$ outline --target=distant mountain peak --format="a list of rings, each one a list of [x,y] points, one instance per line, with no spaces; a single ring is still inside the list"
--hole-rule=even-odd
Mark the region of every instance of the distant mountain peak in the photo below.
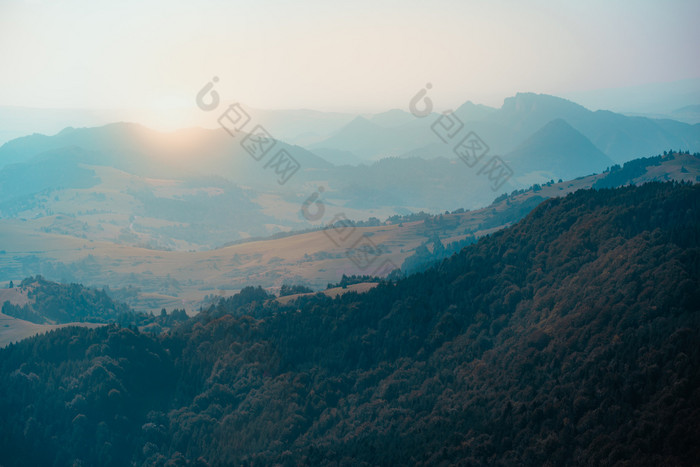
[[[64,128],[56,135],[64,135],[72,132],[76,130],[77,129],[71,126],[69,126]]]
[[[495,108],[491,107],[481,104],[477,104],[470,100],[469,100],[465,102],[457,109],[460,109],[465,108],[463,109],[476,108],[492,110],[496,110]]]
[[[362,116],[357,116],[346,125],[345,128],[356,126],[369,126],[374,127],[375,125],[368,119]]]
[[[372,115],[372,116],[369,120],[372,124],[387,128],[392,127],[397,127],[411,122],[417,119],[410,113],[401,109],[394,108],[387,111]]]
[[[592,142],[562,118],[555,118],[547,123],[528,138],[516,148],[513,152],[514,153],[527,149],[535,149],[548,152],[561,150],[569,146],[584,147],[588,150],[593,150],[599,151]]]
[[[573,178],[582,174],[587,174],[600,171],[613,164],[612,160],[596,147],[591,141],[562,118],[555,118],[547,123],[528,138],[506,157],[514,164],[514,170],[524,173],[540,171],[550,173],[553,178]]]
[[[386,111],[375,114],[374,115],[373,117],[384,116],[394,116],[403,115],[407,113],[403,110],[396,108],[392,109],[390,109]]]
[[[555,118],[546,124],[538,133],[548,131],[566,131],[579,136],[587,140],[584,135],[583,135],[570,125],[565,119],[561,118]]]
[[[519,92],[514,96],[506,98],[501,109],[507,111],[524,112],[536,110],[542,110],[554,108],[566,108],[574,110],[586,110],[584,107],[569,100],[562,98],[546,94],[540,94],[529,92]]]
[[[357,116],[347,124],[338,130],[331,138],[342,136],[351,136],[355,137],[361,135],[365,135],[369,131],[371,135],[381,131],[383,128],[362,116]]]
[[[476,104],[471,101],[467,101],[456,109],[455,113],[461,118],[468,121],[473,120],[480,120],[486,117],[496,111],[498,110],[495,108],[480,104]]]

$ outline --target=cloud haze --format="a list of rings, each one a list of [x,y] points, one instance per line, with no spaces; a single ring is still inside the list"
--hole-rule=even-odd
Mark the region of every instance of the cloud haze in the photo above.
[[[220,77],[220,94],[258,108],[301,108],[372,111],[401,106],[429,81],[433,84],[432,96],[438,108],[449,108],[468,99],[499,106],[503,98],[520,90],[557,94],[700,77],[700,64],[696,56],[700,32],[694,23],[700,15],[700,3],[687,1],[561,2],[412,1],[304,2],[269,1],[237,2],[130,1],[109,3],[70,0],[65,2],[4,0],[0,2],[0,105],[52,108],[139,108],[165,112],[174,107],[193,107],[193,94],[214,76]]]

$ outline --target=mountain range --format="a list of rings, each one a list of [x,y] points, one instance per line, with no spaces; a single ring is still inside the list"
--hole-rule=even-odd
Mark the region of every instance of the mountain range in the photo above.
[[[667,119],[653,119],[642,117],[632,117],[607,111],[591,111],[573,102],[553,96],[529,93],[520,93],[505,100],[503,106],[498,109],[467,102],[453,111],[469,131],[473,131],[480,135],[494,153],[501,155],[512,151],[534,133],[554,120],[560,119],[565,121],[589,140],[596,147],[616,163],[621,163],[645,153],[657,153],[674,146],[695,152],[700,145],[700,126]],[[388,156],[420,155],[426,157],[450,154],[452,148],[440,146],[441,141],[430,131],[430,124],[418,119],[388,128],[383,128],[369,120],[359,117],[325,140],[316,143],[310,148],[343,149],[352,153],[357,157],[371,160]]]
[[[234,137],[223,129],[192,129],[163,133],[130,123],[116,123],[94,128],[67,128],[53,136],[35,134],[6,142],[0,149],[0,215],[2,220],[23,219],[41,229],[71,233],[80,237],[162,249],[193,250],[209,249],[236,240],[316,227],[331,220],[333,216],[316,221],[303,216],[299,208],[314,192],[323,191],[322,201],[330,211],[358,220],[424,211],[434,213],[461,208],[474,209],[488,205],[495,196],[538,183],[599,173],[615,163],[672,149],[700,151],[700,126],[589,110],[567,100],[547,95],[517,94],[497,109],[467,102],[452,113],[462,127],[448,145],[439,134],[445,116],[437,113],[421,119],[397,108],[371,117],[308,111],[251,111],[256,123],[268,125],[270,135],[283,135],[297,142],[314,132],[318,136],[301,146],[272,138],[276,150],[285,150],[300,166],[285,185],[268,165],[271,155],[258,162],[242,147],[251,135],[243,131]],[[465,165],[456,147],[461,137],[475,134],[486,149],[478,165]],[[512,166],[503,180],[492,181],[487,169],[496,155]]]
[[[696,150],[700,125],[628,116],[602,111],[592,112],[572,102],[552,96],[522,93],[507,99],[500,109],[467,102],[450,114],[434,113],[422,119],[398,108],[374,115],[353,115],[305,110],[276,112],[247,109],[253,122],[234,136],[224,129],[195,128],[163,133],[136,124],[123,122],[88,128],[67,128],[53,136],[35,134],[10,141],[0,147],[0,272],[4,281],[40,274],[54,280],[85,282],[89,285],[139,289],[123,298],[140,310],[157,311],[164,306],[197,309],[208,295],[227,295],[248,285],[259,284],[275,290],[291,279],[318,288],[347,274],[385,273],[406,263],[411,271],[440,251],[456,251],[467,242],[515,222],[545,198],[593,186],[605,177],[612,186],[656,180],[697,180],[698,159],[675,149]],[[354,242],[334,244],[323,231],[340,219],[355,222],[366,247],[376,245],[382,265],[360,268],[347,258]],[[270,136],[289,138],[294,144],[270,137],[275,149],[258,161],[248,152],[253,124],[264,125]],[[300,166],[284,184],[267,164],[276,150],[285,150]],[[629,155],[652,156],[648,148],[658,148],[658,152],[675,153],[655,165],[633,164],[639,172],[611,170]],[[468,143],[481,147],[480,158],[463,152]],[[492,179],[492,168],[500,160],[505,177]],[[444,133],[449,118],[460,132]]]

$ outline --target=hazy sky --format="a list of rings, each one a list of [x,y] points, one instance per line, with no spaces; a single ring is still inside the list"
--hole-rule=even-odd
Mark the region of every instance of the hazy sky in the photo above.
[[[370,111],[406,107],[409,99],[428,82],[432,83],[431,96],[437,108],[455,107],[467,99],[496,106],[519,90],[554,94],[699,77],[700,1],[461,1],[361,0],[352,2],[259,0],[245,1],[164,1],[0,0],[0,105],[73,108],[148,108],[165,111],[172,106],[194,107],[194,94],[215,75],[221,78],[216,88],[225,100],[238,100],[259,108],[303,108]]]

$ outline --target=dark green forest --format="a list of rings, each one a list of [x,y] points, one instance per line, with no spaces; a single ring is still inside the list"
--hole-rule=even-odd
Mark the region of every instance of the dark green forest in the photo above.
[[[96,323],[112,323],[127,327],[138,327],[146,332],[157,333],[175,326],[188,319],[185,309],[174,309],[169,313],[163,308],[158,316],[151,313],[136,312],[126,305],[115,300],[104,290],[85,287],[80,284],[62,284],[46,280],[41,275],[24,279],[18,287],[26,291],[29,303],[20,306],[5,300],[1,309],[3,314],[38,324],[61,324],[81,322]]]
[[[120,321],[120,316],[133,314],[129,307],[113,300],[109,296],[104,290],[86,288],[79,284],[60,284],[46,280],[41,276],[27,278],[18,286],[26,291],[31,304],[20,306],[5,301],[2,305],[2,313],[38,324],[51,323],[90,322],[107,323],[113,321]]]
[[[468,246],[430,269],[395,281],[384,281],[366,294],[350,293],[331,299],[321,294],[304,296],[283,307],[261,288],[248,288],[158,335],[140,332],[137,327],[112,324],[95,329],[68,327],[0,349],[0,465],[508,465],[618,465],[653,466],[697,465],[700,453],[700,185],[654,183],[636,187],[579,191],[566,197],[544,201],[520,222]]]

